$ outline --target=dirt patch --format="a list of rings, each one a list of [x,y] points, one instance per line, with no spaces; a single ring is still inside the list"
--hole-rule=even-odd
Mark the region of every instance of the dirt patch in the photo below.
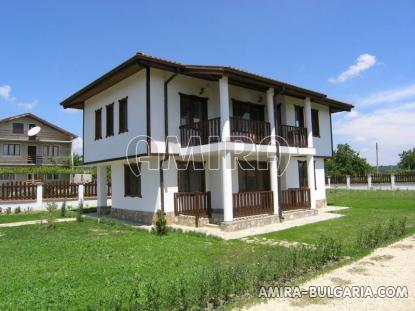
[[[241,240],[249,244],[257,244],[273,246],[280,246],[288,248],[294,247],[309,246],[308,244],[294,241],[279,240],[275,240],[264,238],[252,237],[250,238],[242,238]]]
[[[110,233],[106,231],[99,229],[89,229],[89,231],[90,231],[96,235],[99,236],[108,236]]]
[[[361,261],[357,263],[358,265],[365,266],[373,266],[374,264],[373,262],[367,261]]]
[[[347,280],[337,277],[332,277],[330,280],[336,285],[340,286],[344,286],[349,285],[352,283],[351,280]]]
[[[330,301],[330,299],[322,297],[318,297],[312,298],[308,296],[303,296],[300,298],[295,299],[289,302],[291,306],[302,307],[306,307],[312,305],[324,305],[329,303]]]
[[[356,265],[351,268],[347,270],[348,272],[353,274],[368,275],[364,272],[367,272],[367,268]]]
[[[395,257],[391,255],[378,255],[380,256],[375,256],[370,258],[370,260],[381,262],[390,260]]]
[[[407,244],[397,244],[391,247],[396,248],[403,250],[406,250],[414,248],[413,247],[413,245]]]

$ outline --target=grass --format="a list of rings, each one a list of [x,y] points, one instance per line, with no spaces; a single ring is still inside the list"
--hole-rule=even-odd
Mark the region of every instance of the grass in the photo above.
[[[246,243],[239,240],[233,241],[226,241],[199,235],[171,232],[166,236],[161,237],[117,223],[99,222],[86,218],[84,222],[60,223],[48,230],[45,225],[34,225],[11,228],[0,228],[0,310],[9,309],[21,309],[86,310],[90,306],[94,309],[115,309],[108,301],[123,301],[126,293],[140,283],[151,282],[166,291],[165,284],[180,284],[187,275],[189,280],[197,280],[207,278],[201,271],[226,266],[244,267],[248,269],[261,263],[272,264],[269,258],[288,258],[290,250],[282,247]],[[318,242],[322,234],[333,238],[343,243],[342,255],[355,259],[367,254],[370,250],[358,249],[355,243],[362,228],[372,227],[377,223],[386,221],[392,217],[407,217],[408,233],[415,233],[415,192],[366,191],[331,191],[328,196],[330,204],[349,206],[353,208],[340,212],[347,216],[332,220],[303,226],[264,235],[268,239],[296,241],[314,244]],[[305,269],[300,278],[330,268],[319,266],[312,271]],[[293,264],[289,259],[281,263],[278,269],[283,271]],[[23,214],[18,215],[1,215],[0,217],[27,217]],[[170,292],[177,298],[177,287]],[[192,291],[196,289],[189,285],[185,290]],[[42,216],[46,218],[46,214],[35,213]],[[107,299],[103,306],[102,299]]]
[[[96,305],[102,297],[117,297],[137,279],[158,281],[173,280],[182,274],[191,273],[195,267],[223,265],[236,262],[251,264],[257,255],[275,252],[275,248],[247,244],[241,241],[228,241],[174,232],[162,238],[141,230],[133,229],[124,225],[99,223],[94,220],[86,219],[83,223],[59,223],[51,231],[40,225],[0,229],[0,256],[1,260],[0,271],[0,310],[18,307],[22,309],[62,309],[72,305],[77,309],[84,309],[89,305]],[[280,253],[287,252],[282,247]]]
[[[343,246],[343,255],[358,258],[368,253],[361,249],[357,249],[354,244],[361,230],[374,225],[378,223],[382,223],[393,217],[398,218],[407,217],[407,233],[411,234],[415,233],[415,191],[380,191],[342,190],[330,190],[328,193],[328,204],[332,205],[352,207],[349,209],[337,212],[346,216],[331,220],[297,227],[286,230],[262,235],[269,239],[295,241],[307,243],[313,243],[322,235],[327,235],[341,242]]]

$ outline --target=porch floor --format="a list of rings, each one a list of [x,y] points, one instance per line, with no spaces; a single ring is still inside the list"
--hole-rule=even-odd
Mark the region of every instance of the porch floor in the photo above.
[[[273,224],[230,232],[222,231],[219,226],[211,225],[200,227],[191,227],[173,224],[169,226],[173,228],[180,229],[186,232],[190,231],[202,233],[209,235],[218,237],[225,240],[238,239],[246,237],[269,233],[283,230],[312,223],[333,219],[345,216],[335,212],[337,211],[349,208],[347,207],[330,206],[316,210],[319,212],[316,215],[305,217],[287,220],[289,215],[302,210],[288,212],[284,213],[286,219],[279,223]]]

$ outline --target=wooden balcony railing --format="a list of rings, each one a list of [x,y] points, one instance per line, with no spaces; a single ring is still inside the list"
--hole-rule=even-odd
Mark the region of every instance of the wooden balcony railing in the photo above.
[[[175,216],[184,215],[195,216],[195,223],[198,227],[198,221],[200,217],[204,217],[211,218],[211,197],[210,192],[178,192],[174,194],[174,210]]]
[[[270,136],[270,123],[268,122],[252,120],[248,120],[236,117],[231,117],[230,121],[231,141],[239,141],[247,143],[262,144],[268,144]]]
[[[181,143],[182,147],[189,146],[194,146],[212,143],[220,141],[220,118],[216,118],[198,122],[192,124],[180,126],[180,135]]]
[[[307,139],[307,128],[292,126],[284,125],[280,125],[279,128],[278,136],[278,141],[280,145],[285,146],[288,144],[289,147],[300,147],[304,148],[308,146]]]
[[[293,210],[300,209],[306,209],[311,207],[310,192],[309,188],[289,188],[291,189],[281,191],[280,201],[280,205],[283,211]]]
[[[241,192],[233,194],[233,215],[235,218],[255,215],[266,214],[273,214],[273,191],[253,191],[251,192]]]
[[[32,164],[43,164],[43,156],[37,155],[36,156],[32,155],[28,155],[27,159],[27,163]]]

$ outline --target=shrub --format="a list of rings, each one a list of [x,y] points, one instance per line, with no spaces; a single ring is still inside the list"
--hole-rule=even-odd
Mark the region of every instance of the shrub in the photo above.
[[[168,230],[167,223],[164,213],[160,210],[158,210],[156,214],[156,218],[154,224],[152,228],[152,232],[160,236],[162,235],[166,235]]]
[[[20,214],[21,212],[21,207],[19,206],[17,206],[14,211],[15,214]]]
[[[395,240],[400,237],[404,236],[406,229],[406,217],[399,220],[392,216],[386,223],[382,224],[379,223],[367,228],[361,229],[356,240],[356,247],[362,249],[372,249],[387,242]]]
[[[55,225],[55,213],[58,207],[56,202],[50,202],[46,204],[46,209],[48,213],[47,216],[47,227],[49,228],[53,228]]]
[[[29,206],[25,208],[24,211],[25,214],[28,214],[32,212],[32,208],[33,207]]]
[[[7,207],[6,210],[6,214],[11,214],[12,208],[11,207]]]
[[[66,212],[67,210],[66,205],[66,201],[63,201],[63,202],[61,206],[60,213],[60,217],[62,218],[66,217]]]
[[[82,222],[83,220],[82,215],[83,217],[83,211],[84,213],[83,208],[84,210],[83,205],[83,201],[81,201],[78,206],[77,214],[76,217],[76,221],[78,222]]]
[[[3,210],[0,206],[0,215],[3,211]]]

